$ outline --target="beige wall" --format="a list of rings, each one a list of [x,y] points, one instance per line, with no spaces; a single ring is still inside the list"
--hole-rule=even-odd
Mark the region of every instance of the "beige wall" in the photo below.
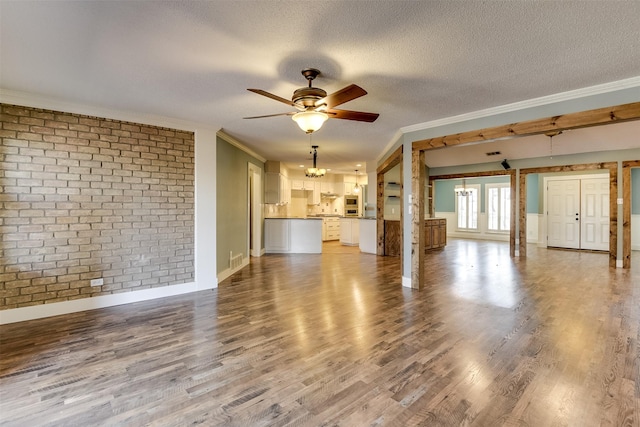
[[[0,310],[171,285],[194,281],[194,133],[93,117],[0,104],[1,111],[0,178],[0,292]],[[90,279],[104,278],[104,286],[90,287]]]

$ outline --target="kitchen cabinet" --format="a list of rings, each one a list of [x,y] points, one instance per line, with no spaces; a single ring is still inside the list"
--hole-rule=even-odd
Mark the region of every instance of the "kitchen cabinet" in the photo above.
[[[324,217],[323,220],[323,229],[322,231],[323,241],[338,240],[340,239],[340,217]]]
[[[344,182],[343,185],[343,194],[346,195],[350,195],[357,194],[353,192],[355,186],[355,182]]]
[[[377,227],[377,222],[375,218],[361,218],[358,220],[359,224],[359,245],[360,251],[364,253],[377,254],[377,239],[376,235]]]
[[[311,188],[306,188],[307,192],[307,199],[308,197],[307,204],[310,205],[319,205],[321,202],[321,182],[312,182],[307,184]]]
[[[359,245],[359,218],[340,218],[340,242],[342,245],[355,246]]]
[[[425,253],[432,250],[445,247],[446,243],[446,219],[434,218],[427,218],[424,223]],[[385,220],[385,255],[390,256],[400,256],[400,246],[401,241],[400,230],[400,221],[392,220]]]
[[[324,182],[324,181],[320,183],[321,185],[321,193],[330,194],[334,194],[335,192],[335,187],[333,182]]]
[[[291,190],[304,190],[305,188],[304,183],[306,182],[303,180],[295,179],[291,179]]]
[[[291,202],[291,195],[289,179],[280,173],[268,172],[265,175],[265,204],[287,204]]]
[[[265,253],[322,253],[322,221],[318,218],[265,218]]]

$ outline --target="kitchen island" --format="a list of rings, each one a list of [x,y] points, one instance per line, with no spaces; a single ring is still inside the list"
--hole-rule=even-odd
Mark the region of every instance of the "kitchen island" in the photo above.
[[[309,218],[265,218],[265,253],[322,253],[322,218],[311,217]]]

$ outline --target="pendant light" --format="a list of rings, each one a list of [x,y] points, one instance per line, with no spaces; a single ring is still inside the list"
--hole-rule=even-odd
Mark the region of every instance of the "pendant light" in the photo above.
[[[361,189],[361,188],[358,183],[358,171],[356,168],[355,172],[356,176],[356,183],[353,189],[353,191],[355,194],[359,194]]]

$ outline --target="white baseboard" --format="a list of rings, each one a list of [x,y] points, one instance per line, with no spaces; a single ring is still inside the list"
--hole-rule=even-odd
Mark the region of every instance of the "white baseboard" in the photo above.
[[[623,268],[623,260],[616,260],[616,268]]]
[[[402,286],[405,287],[411,288],[412,280],[411,278],[406,277],[402,276]]]
[[[194,292],[199,290],[195,282],[188,283],[121,293],[91,297],[75,300],[4,310],[0,311],[0,324],[6,324],[84,311],[137,302],[172,296]]]
[[[218,283],[221,282],[236,272],[249,265],[250,260],[248,257],[244,258],[243,259],[242,264],[238,267],[234,269],[228,268],[219,273],[217,279],[218,279]]]

